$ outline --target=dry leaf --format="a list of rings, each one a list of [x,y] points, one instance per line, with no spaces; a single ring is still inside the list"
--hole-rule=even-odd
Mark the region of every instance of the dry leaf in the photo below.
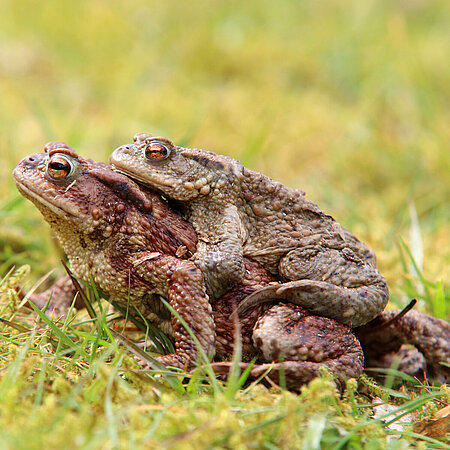
[[[450,405],[443,408],[436,413],[433,418],[424,419],[416,423],[413,428],[415,432],[426,436],[433,437],[441,437],[450,432]]]

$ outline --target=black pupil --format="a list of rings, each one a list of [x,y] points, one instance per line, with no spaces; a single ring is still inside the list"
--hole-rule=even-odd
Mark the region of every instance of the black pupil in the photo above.
[[[49,164],[51,169],[60,171],[67,170],[67,163],[53,162],[52,162]]]

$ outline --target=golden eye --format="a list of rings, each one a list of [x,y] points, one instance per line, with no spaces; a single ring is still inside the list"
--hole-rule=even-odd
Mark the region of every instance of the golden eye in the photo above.
[[[144,148],[144,154],[146,158],[152,161],[160,161],[166,159],[170,154],[170,148],[160,142],[151,142],[146,144]]]
[[[72,162],[67,158],[58,154],[51,157],[47,165],[47,172],[50,177],[55,180],[62,180],[70,176],[73,171],[74,166]]]

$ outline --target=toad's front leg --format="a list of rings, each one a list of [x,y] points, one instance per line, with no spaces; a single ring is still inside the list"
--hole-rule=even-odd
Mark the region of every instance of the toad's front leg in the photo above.
[[[197,340],[208,358],[212,358],[214,354],[215,342],[215,330],[211,307],[205,287],[203,273],[190,261],[182,260],[169,256],[163,256],[155,258],[150,253],[148,262],[140,264],[138,271],[139,275],[147,280],[152,286],[156,286],[160,294],[167,298],[171,307],[175,310],[177,314],[185,323]],[[194,367],[199,355],[199,349],[192,336],[175,314],[171,314],[171,318],[175,343],[175,353],[162,356],[158,358],[165,365],[189,369]],[[140,255],[141,262],[146,256]]]
[[[238,214],[237,209],[234,205],[229,205],[218,210],[210,229],[196,229],[199,237],[199,241],[197,245],[197,250],[191,260],[201,269],[205,276],[205,281],[210,299],[213,302],[226,292],[231,289],[243,279],[245,270],[242,244],[244,231]],[[190,217],[191,222],[195,225],[209,215],[211,211],[202,210],[203,206],[198,208],[195,215]]]
[[[385,279],[371,264],[358,258],[351,249],[346,248],[342,250],[332,249],[303,249],[299,248],[288,253],[281,261],[279,267],[280,276],[286,279],[291,280],[278,286],[271,286],[254,293],[239,305],[239,310],[243,311],[251,306],[264,301],[273,301],[274,298],[283,299],[306,308],[312,313],[332,318],[351,327],[363,325],[379,315],[386,305],[389,297],[388,287]]]

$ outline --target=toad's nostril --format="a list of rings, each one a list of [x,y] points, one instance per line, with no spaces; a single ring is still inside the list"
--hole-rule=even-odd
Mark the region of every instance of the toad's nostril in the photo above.
[[[132,151],[132,146],[128,145],[124,145],[120,147],[119,147],[113,152],[112,157],[118,159],[122,156],[125,155],[131,155]]]
[[[30,162],[34,162],[35,160],[35,158],[31,156],[28,158],[29,163]]]

